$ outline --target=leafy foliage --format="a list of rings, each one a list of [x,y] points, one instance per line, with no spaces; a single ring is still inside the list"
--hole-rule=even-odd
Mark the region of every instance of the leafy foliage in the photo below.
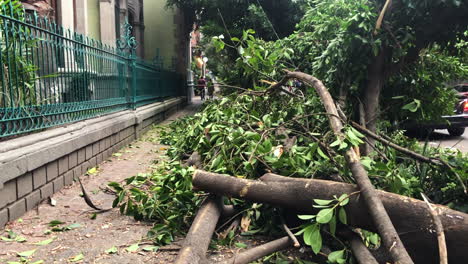
[[[362,135],[349,126],[345,127],[346,138],[339,142],[329,131],[327,118],[317,96],[310,89],[306,98],[292,97],[281,95],[269,95],[259,96],[250,91],[240,94],[236,94],[205,104],[203,110],[194,116],[175,121],[162,133],[162,143],[169,145],[167,152],[169,160],[151,174],[143,174],[129,178],[123,186],[116,183],[109,184],[119,193],[113,206],[119,206],[122,212],[141,220],[153,220],[155,224],[149,235],[159,244],[168,243],[188,229],[197,207],[204,196],[193,192],[191,183],[192,169],[183,166],[182,161],[193,152],[197,152],[201,155],[202,168],[209,171],[228,174],[238,177],[255,179],[267,172],[271,172],[293,177],[327,179],[330,174],[338,174],[348,182],[353,182],[341,153],[351,147],[362,143]],[[468,201],[456,176],[443,167],[423,166],[382,145],[377,144],[378,150],[385,156],[362,157],[362,161],[376,186],[382,189],[418,198],[421,191],[425,193],[435,202],[447,204],[457,209],[462,209]],[[234,199],[226,201],[235,204],[243,211],[243,216],[252,218],[248,229],[254,233],[270,233],[276,227],[271,207],[265,206],[260,207]],[[342,196],[335,201],[315,201],[316,206],[323,206],[316,219],[314,224],[326,226],[346,222],[345,211],[341,209],[346,203]],[[439,156],[451,164],[463,178],[464,182],[468,181],[468,157],[459,152],[455,153],[451,150],[427,148],[426,155]],[[412,141],[399,133],[390,136],[398,143],[406,147],[422,152],[422,148],[416,141]],[[312,237],[312,228],[306,233]],[[422,176],[424,172],[431,177]]]

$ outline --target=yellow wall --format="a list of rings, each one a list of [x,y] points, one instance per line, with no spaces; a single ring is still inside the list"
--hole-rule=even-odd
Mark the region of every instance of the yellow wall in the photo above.
[[[156,55],[157,48],[159,48],[160,54],[164,60],[164,67],[168,67],[172,65],[172,57],[176,55],[175,50],[176,39],[175,32],[176,26],[174,23],[174,18],[175,10],[165,8],[166,0],[144,0],[144,20],[145,28],[144,37],[145,59],[152,61]]]
[[[101,40],[100,25],[99,0],[87,0],[88,16],[88,35],[96,40]],[[112,23],[114,23],[113,20]]]

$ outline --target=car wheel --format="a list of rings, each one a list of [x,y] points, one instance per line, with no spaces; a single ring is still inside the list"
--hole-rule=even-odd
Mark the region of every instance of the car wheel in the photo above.
[[[447,129],[450,135],[453,136],[458,136],[456,137],[463,135],[465,131],[465,128],[461,127],[454,127],[456,128],[451,128]]]

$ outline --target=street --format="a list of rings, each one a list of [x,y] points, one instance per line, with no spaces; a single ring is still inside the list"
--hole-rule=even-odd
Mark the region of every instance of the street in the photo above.
[[[458,137],[454,137],[449,135],[447,131],[448,130],[435,130],[432,135],[429,139],[429,144],[432,146],[436,147],[440,145],[440,147],[455,148],[459,149],[460,150],[464,153],[468,153],[468,129],[466,129],[464,134],[462,136]]]

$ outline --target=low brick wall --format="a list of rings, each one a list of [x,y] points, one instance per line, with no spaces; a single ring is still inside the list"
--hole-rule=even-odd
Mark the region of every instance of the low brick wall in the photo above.
[[[167,115],[176,111],[183,107],[186,101],[185,97],[179,97],[141,107],[134,111],[128,110],[80,122],[64,127],[60,127],[10,140],[0,143],[0,229],[9,221],[12,221],[22,216],[25,212],[34,208],[41,202],[60,190],[65,186],[73,184],[73,179],[82,175],[89,169],[99,164],[124,146],[129,144],[150,128],[152,124],[157,123],[165,119]]]

